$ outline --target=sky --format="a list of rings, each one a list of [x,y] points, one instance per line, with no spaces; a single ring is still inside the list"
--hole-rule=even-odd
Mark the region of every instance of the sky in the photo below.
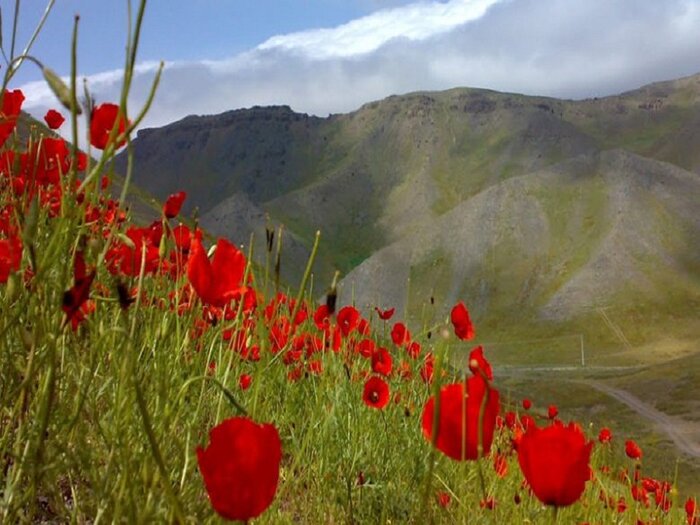
[[[152,107],[142,127],[162,126],[191,114],[212,114],[255,105],[287,104],[296,111],[322,116],[355,110],[363,104],[392,95],[423,90],[441,90],[462,86],[574,99],[620,93],[651,82],[700,73],[700,0],[150,0],[147,6],[129,110],[134,115],[143,104],[160,61],[166,62],[163,78]],[[70,72],[69,51],[74,16],[79,13],[78,70],[97,102],[118,101],[128,23],[127,0],[58,0],[30,53],[63,76]],[[38,117],[59,104],[41,79],[41,72],[34,64],[25,63],[10,85],[25,91],[24,109]],[[47,4],[39,0],[21,2],[17,49],[23,48]],[[4,50],[9,52],[14,0],[1,0]]]

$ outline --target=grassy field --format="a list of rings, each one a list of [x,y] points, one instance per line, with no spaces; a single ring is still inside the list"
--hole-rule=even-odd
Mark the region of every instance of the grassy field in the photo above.
[[[0,128],[0,444],[0,523],[216,523],[234,514],[244,524],[355,523],[682,523],[685,498],[697,490],[697,464],[683,460],[676,471],[667,468],[677,456],[662,435],[646,428],[636,416],[589,387],[589,368],[576,369],[582,326],[508,322],[498,314],[476,320],[477,338],[470,332],[471,322],[440,317],[435,291],[445,287],[439,266],[454,263],[433,252],[436,265],[416,268],[415,275],[436,273],[435,289],[408,288],[408,299],[428,301],[408,323],[402,311],[385,320],[374,309],[363,313],[346,304],[316,303],[310,277],[316,244],[298,287],[276,287],[274,266],[259,267],[225,238],[209,245],[193,219],[179,215],[183,200],[168,198],[152,223],[140,227],[111,188],[114,154],[122,148],[131,153],[131,136],[148,106],[130,115],[126,108],[145,2],[135,11],[121,100],[81,109],[89,116],[86,154],[35,127],[26,138],[15,133],[18,93],[10,89],[11,69],[5,77]],[[594,366],[633,362],[639,367],[625,375],[608,370],[604,378],[642,397],[645,383],[656,385],[659,408],[686,417],[695,407],[678,408],[676,395],[663,378],[690,390],[698,352],[683,337],[696,326],[675,326],[678,340],[664,345],[665,356],[687,356],[681,367],[647,358],[655,350],[634,352],[641,340],[627,325],[644,310],[632,310],[585,333],[587,357]],[[68,85],[48,74],[51,86],[72,121],[78,117],[76,78]],[[643,448],[644,458],[625,457],[625,440],[635,438]],[[610,340],[619,349],[620,329],[628,335],[623,357],[609,358]],[[496,372],[490,378],[490,365],[469,352],[482,341]],[[615,434],[608,444],[596,439],[604,424]],[[563,374],[550,367],[571,362],[575,370]],[[653,318],[657,330],[673,319]],[[533,409],[522,406],[525,396],[535,401]],[[547,413],[548,404],[558,404],[559,414]],[[263,492],[270,498],[251,511]],[[262,440],[260,428],[276,438]],[[129,184],[129,170],[117,186]]]
[[[422,346],[420,355],[412,355],[388,336],[399,315],[387,323],[370,314],[363,329],[359,314],[349,329],[339,314],[320,329],[314,315],[317,306],[303,298],[308,281],[297,290],[277,295],[265,283],[271,277],[248,266],[249,279],[252,303],[234,299],[223,308],[210,304],[193,269],[195,236],[187,250],[172,232],[178,221],[163,217],[156,225],[139,229],[111,220],[109,197],[99,185],[87,184],[84,199],[66,189],[60,210],[43,206],[29,193],[15,194],[12,185],[3,185],[4,239],[21,238],[22,256],[0,289],[2,349],[2,422],[0,440],[3,460],[2,497],[0,505],[3,521],[216,522],[197,464],[196,447],[207,445],[209,429],[244,410],[254,421],[271,422],[279,432],[283,451],[275,500],[256,523],[455,523],[550,522],[555,515],[524,488],[512,441],[517,433],[505,426],[496,433],[491,455],[475,461],[457,462],[439,453],[422,434],[421,419],[426,401],[441,385],[464,379],[464,366],[455,358],[473,345],[456,339],[448,321],[433,318],[430,333],[415,326],[411,340]],[[497,351],[493,355],[497,375],[492,387],[501,391],[503,412],[519,409],[520,397],[531,396],[537,405],[532,412],[539,426],[548,424],[542,408],[548,403],[558,403],[562,420],[580,420],[594,440],[600,425],[615,420],[613,445],[595,446],[591,464],[598,473],[577,504],[559,509],[559,521],[618,522],[618,513],[606,504],[624,498],[630,503],[623,520],[669,518],[664,510],[631,501],[628,484],[598,469],[635,468],[622,454],[622,440],[636,436],[653,462],[666,452],[658,436],[635,427],[635,419],[586,389],[547,374],[533,381],[499,374]],[[376,410],[362,401],[365,377],[381,375],[358,349],[365,339],[390,350],[394,371],[385,373],[391,394],[387,407]],[[450,355],[454,365],[436,369],[432,387],[420,378],[429,353],[441,360]],[[103,199],[103,214],[86,222],[86,207]],[[227,267],[220,266],[213,278],[226,281]],[[239,386],[243,374],[252,377],[249,389]],[[505,466],[494,470],[494,458],[502,456]],[[648,471],[675,480],[666,469]],[[690,465],[680,465],[690,478],[695,472]],[[668,511],[680,519],[683,511],[675,507]]]

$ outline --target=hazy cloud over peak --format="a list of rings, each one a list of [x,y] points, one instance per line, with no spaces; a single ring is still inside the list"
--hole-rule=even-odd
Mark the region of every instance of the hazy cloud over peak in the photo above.
[[[322,115],[350,111],[369,101],[399,93],[467,86],[568,98],[606,95],[635,88],[643,84],[700,72],[700,0],[517,0],[452,0],[447,2],[423,1],[380,11],[335,28],[314,30],[275,37],[250,50],[226,60],[168,64],[146,126],[159,126],[191,114],[209,114],[252,105],[286,104],[299,111]],[[25,107],[37,116],[56,103],[40,83],[24,86],[26,97]],[[119,84],[117,71],[89,78],[99,101],[117,100]],[[131,111],[144,101],[156,65],[144,64],[135,78]]]

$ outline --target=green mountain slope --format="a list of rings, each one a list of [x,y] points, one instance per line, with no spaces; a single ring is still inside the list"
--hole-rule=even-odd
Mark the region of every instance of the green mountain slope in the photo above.
[[[700,176],[671,165],[655,161],[619,149],[584,155],[494,185],[365,260],[344,279],[344,300],[352,293],[358,305],[395,305],[417,319],[432,296],[439,305],[449,305],[460,299],[467,299],[482,326],[497,328],[502,324],[556,323],[573,322],[597,315],[595,309],[612,306],[629,310],[654,309],[668,313],[671,307],[679,308],[675,316],[698,316],[700,303]]]
[[[369,103],[353,113],[320,118],[297,114],[285,106],[232,111],[218,116],[190,117],[160,129],[142,130],[135,141],[135,183],[160,198],[183,188],[189,194],[186,211],[198,208],[202,223],[213,232],[247,242],[250,230],[256,232],[256,253],[263,255],[264,225],[282,223],[286,226],[285,277],[293,280],[301,274],[316,229],[322,231],[323,239],[316,269],[316,281],[322,289],[336,268],[349,275],[345,282],[346,294],[354,286],[355,297],[366,302],[406,305],[414,316],[425,299],[435,294],[447,303],[465,297],[487,324],[502,319],[536,319],[551,322],[583,322],[603,305],[632,303],[669,311],[679,305],[698,305],[699,256],[700,74],[601,99],[572,101],[463,88],[433,93],[416,93]]]

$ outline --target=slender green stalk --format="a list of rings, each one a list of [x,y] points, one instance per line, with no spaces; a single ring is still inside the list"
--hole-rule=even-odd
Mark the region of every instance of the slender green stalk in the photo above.
[[[32,47],[43,28],[53,7],[55,3],[55,0],[49,0],[40,19],[22,53],[22,55],[28,55]],[[17,69],[21,64],[20,62],[15,69]]]
[[[2,52],[7,66],[4,77],[3,84],[3,91],[5,90],[11,79],[19,68],[24,60],[27,59],[32,47],[43,28],[56,0],[49,0],[43,13],[24,49],[19,57],[15,57],[15,51],[17,35],[17,30],[19,18],[19,12],[20,0],[16,0],[13,21],[13,29],[11,39],[11,50],[9,60],[3,48]]]
[[[10,60],[14,60],[17,35],[18,24],[19,20],[20,4],[20,0],[15,0],[15,5],[13,21],[13,27],[11,39]],[[8,75],[9,73],[10,77],[12,73],[8,71]],[[11,68],[8,66],[8,70]]]
[[[67,204],[67,198],[72,198],[74,185],[77,175],[79,151],[78,130],[78,114],[77,110],[78,106],[77,91],[77,50],[78,32],[79,16],[75,15],[74,20],[73,31],[71,45],[71,62],[70,91],[71,107],[75,109],[70,113],[71,119],[72,143],[72,159],[69,176],[68,192],[64,192],[64,205]]]
[[[176,522],[181,523],[185,522],[184,515],[184,511],[180,502],[172,487],[171,481],[156,438],[146,404],[139,384],[139,380],[136,374],[133,375],[133,384],[135,391],[137,403],[143,424],[153,456],[163,481],[163,485],[172,504]]]
[[[281,262],[282,242],[282,235],[284,230],[284,226],[280,225],[278,229],[278,234],[276,250],[275,267],[274,269],[275,273],[275,294],[279,293],[280,283]]]
[[[317,230],[315,237],[310,256],[309,256],[304,274],[302,278],[294,307],[291,313],[291,317],[292,323],[295,318],[296,314],[300,307],[303,300],[307,282],[311,273],[319,245],[321,233]]]
[[[189,386],[199,381],[206,382],[212,382],[236,409],[241,415],[247,415],[247,411],[245,409],[236,399],[229,389],[225,387],[222,383],[212,376],[204,375],[191,378],[184,382],[177,396],[176,395],[174,406],[178,406],[187,390]]]
[[[439,438],[441,401],[440,397],[440,377],[442,369],[442,364],[443,356],[442,352],[436,352],[433,374],[432,393],[434,402],[433,407],[432,434],[430,451],[429,456],[428,472],[425,478],[420,517],[424,519],[431,515],[430,510],[430,499],[432,491],[432,481],[436,458],[437,443]],[[430,520],[432,523],[432,516]]]

